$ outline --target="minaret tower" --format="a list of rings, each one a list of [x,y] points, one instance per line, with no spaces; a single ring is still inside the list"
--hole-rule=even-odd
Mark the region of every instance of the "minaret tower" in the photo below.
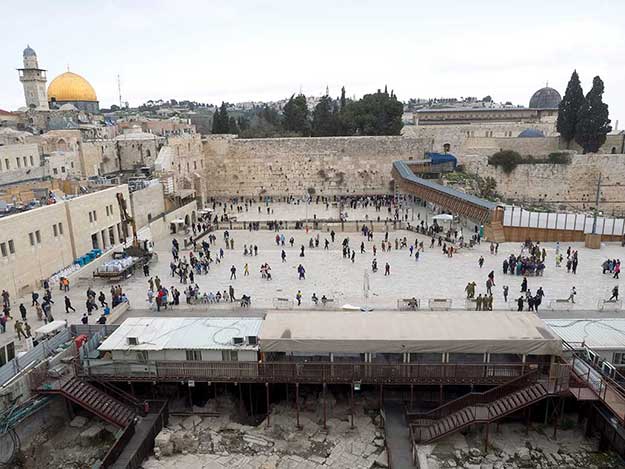
[[[23,85],[26,105],[29,109],[33,107],[39,110],[49,110],[46,88],[46,70],[39,68],[36,53],[29,45],[23,52],[23,68],[19,69],[19,78]]]

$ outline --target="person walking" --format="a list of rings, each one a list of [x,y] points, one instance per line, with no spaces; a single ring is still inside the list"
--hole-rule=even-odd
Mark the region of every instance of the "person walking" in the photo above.
[[[575,297],[577,293],[576,290],[575,286],[574,285],[571,289],[569,297],[568,296],[567,301],[572,302],[570,303],[575,303]]]
[[[98,299],[101,305],[101,307],[105,307],[107,304],[105,295],[101,290],[98,297]]]
[[[25,321],[26,321],[27,317],[26,318],[27,312],[26,308],[23,303],[20,303],[19,309],[21,314],[22,320]]]
[[[234,302],[235,300],[235,291],[233,286],[231,284],[229,287],[229,292],[230,302]]]
[[[507,302],[508,302],[509,287],[506,285],[503,286],[503,291],[504,301]]]
[[[476,311],[480,311],[482,310],[483,300],[482,294],[481,293],[477,295],[476,302]]]
[[[242,275],[246,276],[249,276],[249,268],[248,263],[245,263],[244,268],[244,274]]]
[[[83,317],[81,318],[81,322],[83,325],[87,325],[88,323],[88,315],[85,313],[83,313]]]
[[[390,266],[388,262],[385,265],[385,271],[384,275],[386,276],[390,276]]]
[[[482,268],[484,263],[484,258],[485,257],[481,256],[480,257],[478,260],[478,264],[480,268]]]
[[[618,301],[619,292],[619,288],[617,284],[612,290],[612,295],[608,301]]]
[[[302,293],[301,290],[298,290],[296,294],[296,296],[297,306],[301,306]]]
[[[14,328],[18,338],[18,340],[21,340],[23,335],[24,338],[26,338],[21,321],[17,320],[16,320],[14,324]]]
[[[230,280],[236,279],[236,267],[233,265],[232,265],[230,270],[231,274],[230,276]]]
[[[70,298],[66,295],[64,299],[65,305],[65,309],[67,314],[68,314],[70,309],[74,312],[76,312],[75,308],[72,305]],[[91,301],[87,300],[87,303],[90,304],[90,302]],[[89,305],[88,308],[89,310]]]

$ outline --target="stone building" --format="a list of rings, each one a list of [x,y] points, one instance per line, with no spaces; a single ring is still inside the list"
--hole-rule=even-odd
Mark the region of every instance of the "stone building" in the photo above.
[[[46,91],[46,70],[39,68],[37,56],[33,49],[27,46],[23,53],[23,68],[18,69],[20,80],[23,84],[25,100],[27,108],[32,108],[40,110],[45,110],[49,109]]]
[[[125,184],[69,199],[60,199],[56,203],[5,217],[0,219],[0,282],[10,293],[23,295],[39,287],[43,280],[71,264],[76,257],[81,256],[94,248],[106,249],[120,242],[123,238],[116,193],[121,192],[128,199],[128,189]]]

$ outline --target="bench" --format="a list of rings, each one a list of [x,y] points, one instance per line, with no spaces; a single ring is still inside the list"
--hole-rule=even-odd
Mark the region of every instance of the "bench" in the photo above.
[[[416,299],[410,298],[406,298],[397,300],[397,306],[398,310],[403,311],[414,311],[420,309],[420,300],[415,298]]]
[[[281,297],[277,297],[273,299],[273,304],[275,309],[289,309],[293,308],[293,300],[286,298]]]
[[[620,311],[622,308],[622,301],[620,300],[600,300],[598,303],[598,310],[601,311]]]
[[[446,311],[450,309],[452,304],[451,299],[443,298],[433,298],[428,300],[429,309],[433,311]]]

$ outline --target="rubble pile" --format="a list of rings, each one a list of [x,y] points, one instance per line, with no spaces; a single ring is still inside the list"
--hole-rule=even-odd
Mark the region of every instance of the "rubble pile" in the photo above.
[[[366,413],[361,405],[355,409],[353,429],[343,406],[330,396],[327,402],[328,409],[327,430],[323,429],[321,401],[305,400],[300,416],[301,429],[296,429],[296,411],[286,404],[273,406],[269,426],[265,420],[257,426],[243,425],[235,422],[226,415],[215,417],[202,417],[195,415],[184,418],[171,417],[168,425],[157,435],[155,442],[154,457],[143,463],[144,469],[177,469],[181,467],[198,468],[238,468],[285,469],[289,468],[306,469],[328,468],[365,469],[387,467],[383,430],[376,427],[374,418]]]

